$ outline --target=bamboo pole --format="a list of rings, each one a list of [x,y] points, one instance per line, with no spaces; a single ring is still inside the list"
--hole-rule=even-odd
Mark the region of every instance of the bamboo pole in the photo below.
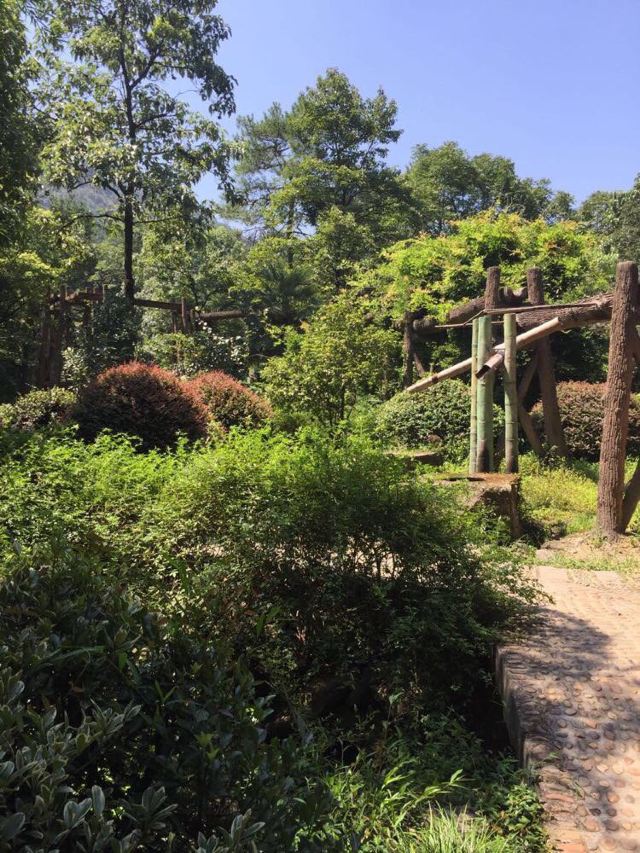
[[[516,342],[516,319],[514,314],[505,314],[504,319],[504,343],[505,347],[504,364],[505,420],[505,467],[506,473],[516,473],[518,469],[518,398],[516,376],[516,355],[517,351]]]
[[[493,463],[493,433],[492,429],[493,381],[493,373],[487,373],[477,381],[477,435],[476,458],[476,471],[480,473],[491,472]],[[483,363],[491,346],[491,321],[489,317],[481,317],[478,324],[478,342],[477,357],[478,363]]]
[[[477,317],[472,324],[472,333],[471,398],[470,425],[470,442],[469,465],[469,473],[473,475],[476,471],[477,458],[476,460],[477,450],[477,380],[476,376],[477,364],[478,342],[478,329],[479,321]]]

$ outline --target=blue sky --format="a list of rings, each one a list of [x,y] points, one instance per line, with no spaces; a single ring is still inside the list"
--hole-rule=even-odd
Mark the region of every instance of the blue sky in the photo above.
[[[398,126],[405,131],[389,157],[393,163],[404,167],[415,144],[435,145],[453,138],[472,154],[487,152],[511,157],[522,176],[551,178],[554,187],[572,192],[579,201],[596,189],[627,189],[640,169],[640,73],[637,53],[640,33],[640,0],[400,0],[220,0],[218,10],[233,30],[231,39],[222,46],[219,57],[223,67],[237,78],[237,113],[260,115],[275,99],[287,106],[329,66],[343,70],[367,97],[380,86],[399,103]],[[201,188],[204,195],[214,194],[214,182],[206,180]]]

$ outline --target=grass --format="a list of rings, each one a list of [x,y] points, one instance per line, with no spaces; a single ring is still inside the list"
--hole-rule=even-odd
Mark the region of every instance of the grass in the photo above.
[[[542,853],[548,849],[542,822],[542,807],[529,778],[512,757],[491,752],[469,729],[463,720],[453,715],[431,716],[421,719],[422,731],[411,735],[396,729],[379,738],[373,749],[361,751],[351,764],[334,768],[326,778],[335,802],[332,826],[337,838],[350,838],[351,849],[369,853],[519,853]]]

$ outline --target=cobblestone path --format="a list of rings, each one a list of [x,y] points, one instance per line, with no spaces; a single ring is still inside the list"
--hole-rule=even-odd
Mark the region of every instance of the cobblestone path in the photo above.
[[[594,572],[541,566],[536,569],[541,584],[554,601],[543,609],[541,623],[524,643],[502,646],[497,653],[497,671],[512,740],[517,744],[524,762],[537,767],[541,795],[547,814],[547,827],[555,849],[564,853],[586,853],[590,851],[640,851],[640,588],[614,572]]]

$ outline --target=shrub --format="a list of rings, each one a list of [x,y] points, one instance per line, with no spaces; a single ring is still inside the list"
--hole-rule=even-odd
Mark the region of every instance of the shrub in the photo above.
[[[255,431],[239,435],[213,449],[205,449],[172,478],[142,521],[156,552],[168,554],[188,582],[190,599],[207,603],[190,617],[191,629],[207,635],[223,630],[266,679],[300,701],[326,679],[339,681],[339,691],[360,685],[371,701],[396,689],[450,701],[455,695],[454,685],[469,684],[478,673],[479,662],[511,606],[500,592],[504,578],[517,570],[507,556],[497,574],[466,545],[477,518],[459,511],[450,490],[440,490],[405,473],[402,462],[387,457],[364,436],[345,436],[335,443],[322,433],[304,430],[294,437],[274,436]],[[256,638],[255,614],[267,622]]]
[[[593,384],[586,382],[560,382],[557,387],[559,408],[563,429],[569,452],[573,457],[594,461],[599,460],[601,434],[604,415],[604,398],[606,390],[606,383]],[[627,450],[629,455],[640,456],[640,404],[637,398],[632,396],[629,415],[629,433]],[[541,403],[536,403],[531,412],[534,423],[539,433],[543,434],[543,413]]]
[[[100,375],[80,393],[74,414],[79,424],[80,436],[91,441],[104,429],[139,437],[142,449],[163,448],[174,445],[179,435],[183,434],[191,440],[207,435],[207,411],[204,405],[187,384],[168,371],[136,362],[131,363],[111,368]]]
[[[196,331],[188,335],[180,332],[168,333],[159,333],[147,339],[141,349],[141,359],[173,371],[182,376],[193,377],[202,372],[216,370],[221,370],[237,378],[245,374],[248,357],[248,351],[245,336],[239,335],[227,336],[216,334],[210,329]]]
[[[321,787],[307,783],[309,750],[298,738],[266,741],[264,726],[270,711],[267,699],[256,696],[253,680],[241,662],[233,661],[221,646],[186,638],[102,575],[99,564],[49,552],[46,566],[25,562],[0,585],[0,701],[3,724],[0,731],[0,848],[15,850],[121,850],[229,851],[251,848],[251,838],[261,851],[306,850],[321,821],[327,800]]]
[[[61,423],[68,419],[71,410],[75,401],[75,396],[72,392],[60,387],[56,387],[46,390],[34,390],[20,397],[12,404],[6,404],[0,407],[0,426],[29,431],[55,423]]]
[[[460,380],[451,380],[437,384],[425,392],[416,394],[401,393],[394,396],[380,407],[376,432],[386,443],[407,447],[419,447],[430,442],[435,435],[444,443],[450,456],[457,457],[467,453],[470,412],[470,388]],[[497,433],[503,422],[503,412],[498,406],[494,406],[494,428]]]
[[[214,371],[198,376],[189,382],[189,387],[205,404],[212,418],[226,429],[236,426],[258,426],[266,421],[272,414],[271,408],[266,400],[232,377],[221,371]]]

